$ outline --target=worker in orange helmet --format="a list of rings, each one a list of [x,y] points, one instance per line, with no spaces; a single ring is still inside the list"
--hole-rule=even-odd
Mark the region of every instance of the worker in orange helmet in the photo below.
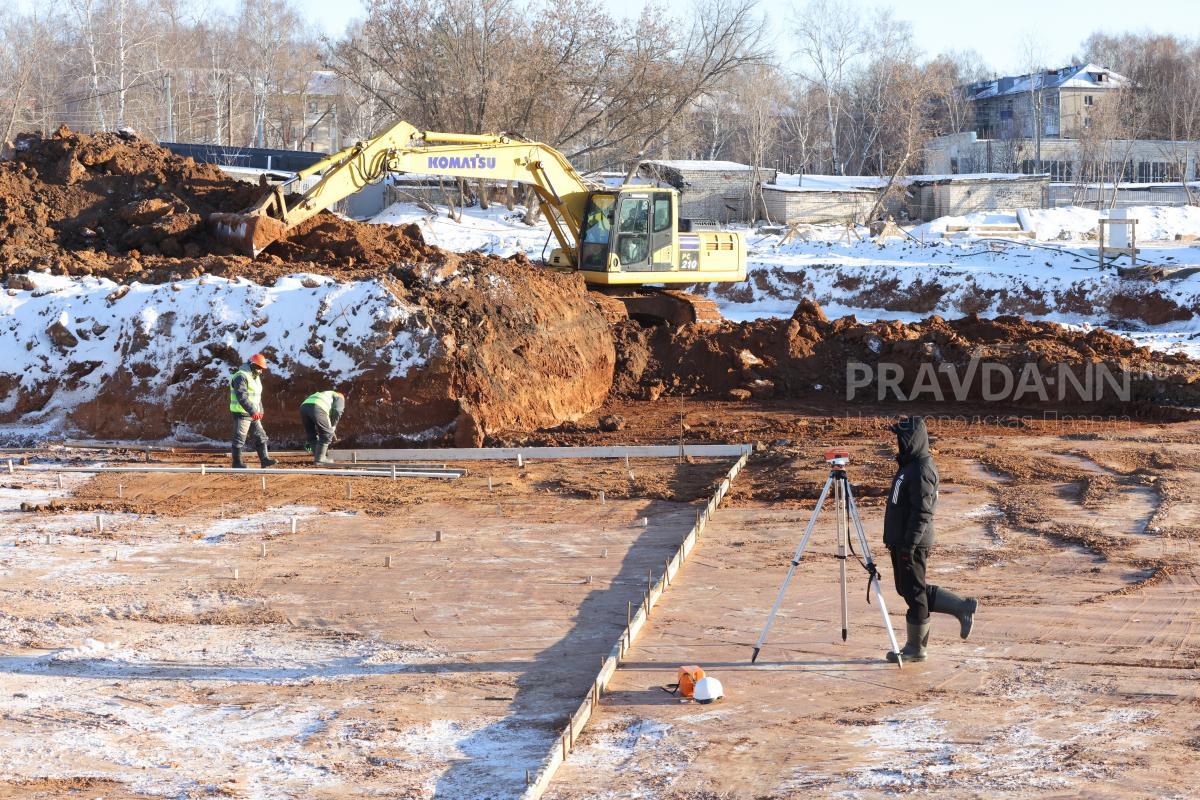
[[[269,368],[264,354],[258,353],[231,375],[229,382],[230,396],[229,407],[234,420],[234,428],[231,448],[232,454],[232,467],[245,469],[241,456],[248,434],[254,439],[261,466],[265,468],[277,464],[277,460],[270,458],[268,450],[268,439],[261,422],[263,418],[261,374]]]

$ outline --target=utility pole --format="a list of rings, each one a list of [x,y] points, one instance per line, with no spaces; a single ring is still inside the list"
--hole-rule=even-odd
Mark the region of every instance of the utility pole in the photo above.
[[[340,149],[340,142],[338,118],[338,109],[336,99],[332,106],[332,115],[330,131],[330,153],[337,153]]]
[[[173,112],[172,78],[169,72],[165,75],[166,126],[166,135],[167,141],[175,142],[175,134]]]
[[[227,146],[233,147],[233,109],[234,105],[233,98],[233,79],[231,74],[227,79]]]

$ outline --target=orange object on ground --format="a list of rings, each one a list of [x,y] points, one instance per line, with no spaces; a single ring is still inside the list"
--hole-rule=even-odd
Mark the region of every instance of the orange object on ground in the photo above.
[[[701,667],[694,665],[682,666],[678,668],[678,691],[681,696],[688,698],[693,697],[696,683],[705,676],[705,672]]]

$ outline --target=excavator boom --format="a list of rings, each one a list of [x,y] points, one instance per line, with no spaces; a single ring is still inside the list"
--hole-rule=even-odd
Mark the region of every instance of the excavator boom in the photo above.
[[[253,257],[275,241],[286,237],[294,227],[391,172],[424,173],[463,178],[521,182],[532,187],[543,207],[543,211],[564,254],[577,253],[579,234],[590,188],[560,152],[544,144],[497,135],[454,134],[422,131],[405,122],[399,122],[373,137],[334,154],[298,173],[290,182],[275,187],[257,203],[243,212],[211,214],[210,223],[218,237],[239,251]],[[288,186],[316,177],[320,178],[298,197],[288,195]]]

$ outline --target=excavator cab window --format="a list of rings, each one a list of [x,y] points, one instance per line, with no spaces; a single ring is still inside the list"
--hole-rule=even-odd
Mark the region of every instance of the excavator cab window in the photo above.
[[[618,210],[617,241],[616,250],[622,269],[632,271],[650,270],[649,257],[649,237],[651,218],[651,201],[648,193],[622,195]]]
[[[603,270],[607,269],[607,263],[616,199],[615,194],[601,193],[593,193],[589,198],[584,218],[584,230],[582,238],[580,264],[583,269]]]

